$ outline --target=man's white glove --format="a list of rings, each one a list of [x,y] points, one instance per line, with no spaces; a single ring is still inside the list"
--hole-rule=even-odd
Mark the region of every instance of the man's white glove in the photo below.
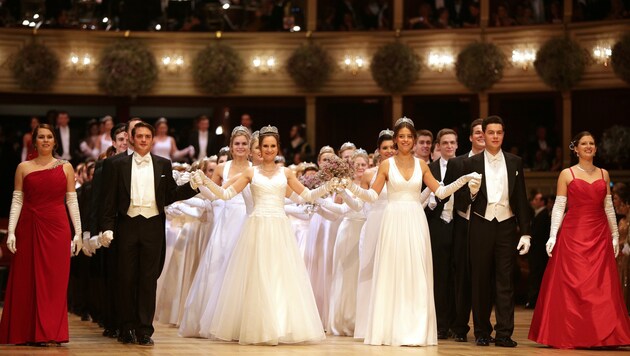
[[[473,179],[468,182],[468,186],[471,196],[476,196],[478,193],[480,189],[481,185],[481,179]]]
[[[517,250],[519,250],[519,255],[523,255],[527,254],[530,248],[531,244],[531,237],[528,235],[522,235],[517,246]]]
[[[617,225],[616,216],[612,200],[612,196],[610,194],[605,197],[605,202],[604,206],[608,221],[609,227],[611,232],[613,249],[615,257],[617,257],[619,250],[619,234]]]
[[[9,219],[8,227],[7,246],[10,251],[15,254],[16,252],[16,242],[15,229],[20,216],[23,204],[23,191],[13,191],[12,203],[11,203]]]
[[[92,236],[89,240],[90,249],[93,253],[102,246],[100,242],[101,236],[102,238],[102,233],[99,233],[99,235]]]
[[[554,246],[555,246],[557,233],[561,225],[564,215],[566,205],[567,197],[565,196],[556,196],[555,202],[552,211],[551,216],[550,237],[546,243],[546,250],[549,257],[551,257]]]
[[[622,252],[624,255],[629,256],[630,254],[630,244],[627,242],[626,242],[623,247]]]
[[[100,237],[99,243],[100,242],[102,246],[107,247],[109,247],[114,238],[113,233],[113,231],[109,230],[105,231],[105,233],[104,231]]]
[[[203,180],[199,181],[199,173],[204,174],[200,171],[202,170],[197,170],[193,172],[192,172],[189,177],[189,183],[191,187],[193,190],[197,190],[199,188],[198,187],[203,185]]]
[[[82,245],[83,243],[82,250],[83,252],[86,256],[91,257],[95,251],[92,250],[89,242],[90,240],[90,232],[86,231],[87,232],[83,232],[83,236]]]
[[[78,203],[77,196],[77,192],[66,192],[66,204],[74,227],[75,233],[74,237],[71,244],[71,250],[73,255],[78,255],[81,251],[83,242],[81,221]]]

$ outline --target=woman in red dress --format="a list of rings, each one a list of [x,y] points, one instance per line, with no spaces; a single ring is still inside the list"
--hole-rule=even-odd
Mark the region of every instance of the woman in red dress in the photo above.
[[[575,137],[570,147],[578,157],[578,164],[561,172],[558,180],[556,201],[553,209],[550,237],[547,243],[547,252],[551,258],[546,269],[529,333],[529,339],[552,347],[569,349],[576,348],[610,347],[630,345],[630,319],[622,296],[615,258],[619,251],[619,237],[610,189],[608,172],[593,165],[593,158],[597,150],[593,136],[587,132],[582,132]],[[567,212],[563,219],[566,204]]]
[[[38,153],[37,157],[18,165],[15,176],[15,187],[10,211],[7,244],[10,251],[15,254],[11,264],[0,328],[0,344],[23,344],[44,345],[68,342],[67,293],[71,253],[77,254],[81,249],[81,226],[78,206],[74,184],[74,172],[70,163],[53,158],[53,153],[57,143],[53,128],[46,124],[39,124],[33,132],[34,145]],[[71,231],[65,205],[67,205],[75,230],[74,240],[70,241]]]

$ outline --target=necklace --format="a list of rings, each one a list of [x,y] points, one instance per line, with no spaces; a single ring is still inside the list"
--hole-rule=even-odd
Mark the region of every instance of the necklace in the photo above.
[[[577,163],[577,168],[586,173],[591,173],[593,172],[598,168],[596,167],[591,168],[593,169],[587,170],[583,168],[578,164]]]

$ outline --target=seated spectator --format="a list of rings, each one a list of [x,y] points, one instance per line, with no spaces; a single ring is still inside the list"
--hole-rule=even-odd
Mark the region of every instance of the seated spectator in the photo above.
[[[492,20],[495,27],[505,27],[512,26],[516,25],[516,21],[510,16],[507,5],[505,4],[498,4],[497,8]]]
[[[426,29],[435,28],[432,22],[432,17],[433,17],[431,5],[425,2],[422,2],[419,7],[419,16],[409,19],[409,25],[410,29]]]
[[[451,28],[450,21],[450,14],[448,9],[443,7],[437,10],[437,19],[435,23],[435,28],[444,29],[446,29]]]
[[[369,0],[367,4],[364,7],[363,14],[363,25],[366,30],[387,30],[391,29],[391,18],[390,5],[388,0]]]
[[[449,16],[452,27],[456,28],[460,28],[464,26],[464,22],[468,20],[470,16],[469,6],[467,2],[463,0],[454,0],[447,3],[447,8],[449,11]]]
[[[480,6],[478,2],[471,2],[468,6],[469,14],[468,18],[464,20],[463,25],[461,25],[465,28],[474,28],[479,27],[480,23]]]
[[[563,23],[562,9],[560,1],[556,0],[555,0],[550,3],[549,8],[549,14],[548,18],[550,23],[555,24],[559,24]]]
[[[562,154],[563,152],[561,147],[557,147],[556,146],[554,155],[550,168],[551,171],[561,171],[563,168],[563,159]]]
[[[518,5],[520,9],[519,14],[516,19],[517,24],[520,25],[532,25],[536,23],[536,22],[533,17],[533,9],[528,5],[523,3]]]

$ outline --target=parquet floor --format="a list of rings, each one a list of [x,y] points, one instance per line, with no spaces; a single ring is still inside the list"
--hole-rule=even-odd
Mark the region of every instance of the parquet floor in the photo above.
[[[177,335],[177,329],[156,323],[156,331],[153,337],[155,341],[155,347],[143,347],[135,345],[122,345],[114,340],[103,337],[97,325],[90,322],[81,322],[79,318],[73,315],[70,316],[70,342],[59,347],[44,348],[20,346],[0,346],[0,354],[13,356],[38,355],[98,355],[102,356],[117,355],[183,355],[187,356],[200,355],[272,355],[276,356],[287,355],[307,356],[312,355],[342,356],[351,355],[412,355],[416,356],[435,355],[508,355],[512,356],[527,355],[594,355],[600,356],[629,354],[630,347],[613,350],[557,350],[533,343],[526,338],[532,315],[531,311],[517,307],[515,318],[515,332],[513,337],[519,344],[518,348],[508,349],[493,346],[485,347],[476,347],[469,333],[469,343],[457,343],[451,340],[440,340],[439,346],[429,347],[381,347],[365,345],[361,342],[348,337],[330,337],[319,343],[300,345],[258,346],[242,346],[237,344],[199,339],[182,338]]]

